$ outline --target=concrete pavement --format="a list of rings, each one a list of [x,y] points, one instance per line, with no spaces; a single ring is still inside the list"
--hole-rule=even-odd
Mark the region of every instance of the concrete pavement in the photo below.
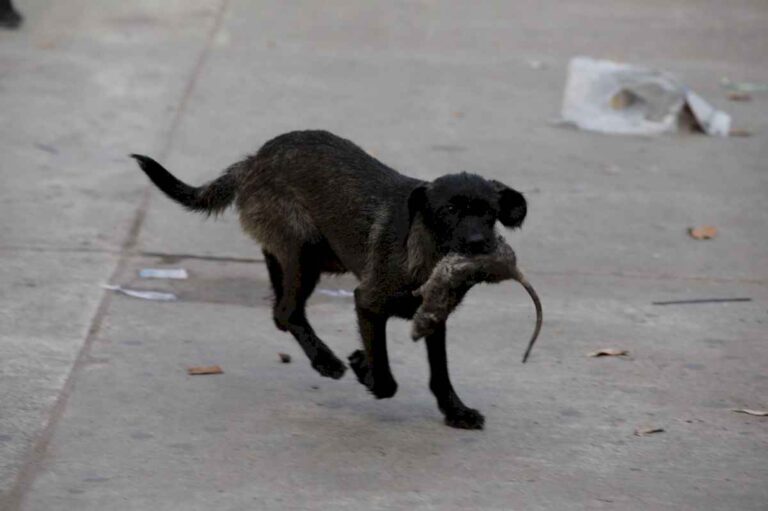
[[[731,407],[768,408],[766,301],[768,297],[768,189],[765,172],[768,95],[755,94],[752,103],[728,102],[719,84],[721,76],[768,83],[768,10],[759,2],[613,2],[609,8],[588,2],[346,2],[152,1],[36,0],[20,4],[28,23],[20,33],[0,33],[2,176],[0,238],[0,510],[321,509],[764,509],[768,498],[768,420],[730,412]],[[391,322],[392,367],[401,389],[393,400],[373,401],[350,375],[334,382],[316,376],[289,337],[275,330],[270,319],[267,279],[258,248],[240,233],[234,214],[203,222],[148,188],[126,153],[152,153],[185,181],[200,182],[278,133],[298,128],[325,128],[352,139],[395,168],[426,179],[468,168],[526,191],[532,208],[524,229],[507,235],[545,303],[545,329],[528,365],[518,363],[533,322],[525,292],[511,285],[477,288],[449,325],[453,382],[466,402],[486,412],[487,430],[471,433],[444,428],[428,390],[424,347],[409,340],[407,323]],[[651,139],[597,136],[555,126],[568,59],[575,53],[614,58],[672,70],[755,136],[724,140],[688,135]],[[315,327],[340,356],[358,347],[351,300],[316,295],[309,312]],[[179,293],[180,302],[160,304],[111,295],[99,287],[106,281]],[[184,266],[192,276],[184,282],[141,281],[138,268]],[[659,307],[652,300],[749,295],[753,302]],[[713,241],[695,242],[684,234],[688,225],[716,224],[721,234]],[[605,346],[630,349],[628,359],[590,359],[585,353]],[[184,367],[216,363],[226,371],[218,376],[188,377]],[[355,282],[346,277],[324,281],[320,287],[352,289]],[[637,438],[636,427],[661,426],[666,432]],[[292,353],[293,364],[279,364],[277,352]]]

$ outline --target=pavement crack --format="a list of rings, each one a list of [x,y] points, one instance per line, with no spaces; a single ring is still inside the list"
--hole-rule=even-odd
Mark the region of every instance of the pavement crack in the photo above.
[[[135,254],[138,256],[159,258],[165,263],[171,264],[182,260],[189,259],[206,261],[227,262],[250,264],[259,263],[264,263],[264,258],[252,258],[228,256],[203,255],[184,253],[174,253],[152,252],[145,251]]]
[[[110,306],[112,293],[104,291],[90,324],[82,346],[55,402],[47,415],[44,428],[34,441],[29,453],[14,482],[7,494],[0,496],[0,507],[5,511],[16,511],[22,507],[24,497],[36,478],[56,426],[65,409],[77,375],[82,367],[88,363],[91,346],[102,325]],[[202,49],[197,58],[191,74],[165,136],[165,140],[159,153],[162,158],[168,157],[184,112],[210,53],[214,40],[221,27],[224,15],[229,5],[229,0],[222,0],[220,4]],[[133,220],[119,252],[119,257],[109,281],[111,281],[124,270],[131,256],[131,250],[136,244],[147,213],[151,195],[151,185],[148,184],[144,189],[139,205],[134,214]]]

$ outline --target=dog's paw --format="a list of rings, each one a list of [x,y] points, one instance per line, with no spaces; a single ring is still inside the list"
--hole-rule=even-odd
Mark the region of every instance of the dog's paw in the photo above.
[[[483,415],[477,410],[469,408],[461,408],[445,415],[445,425],[458,429],[479,430],[484,428],[485,419]]]
[[[340,379],[344,374],[346,370],[345,364],[334,355],[331,353],[326,353],[320,352],[311,363],[312,367],[321,375],[325,377],[329,377],[335,379]]]
[[[366,386],[369,386],[367,381],[370,377],[369,370],[364,352],[361,350],[356,350],[348,356],[349,365],[355,374],[359,382]]]
[[[16,29],[22,24],[23,20],[22,16],[16,11],[11,7],[5,7],[0,15],[0,27],[10,29]]]
[[[393,397],[396,393],[398,388],[398,385],[393,378],[389,377],[390,378],[376,378],[373,386],[369,389],[376,399],[384,399]]]
[[[377,399],[393,398],[397,390],[398,386],[391,375],[374,378],[368,365],[365,354],[362,350],[357,350],[348,357],[349,363],[359,382],[365,386]]]

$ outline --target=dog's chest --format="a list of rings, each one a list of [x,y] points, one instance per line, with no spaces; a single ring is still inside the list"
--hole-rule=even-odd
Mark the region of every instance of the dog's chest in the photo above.
[[[412,319],[416,311],[422,302],[422,298],[413,295],[412,291],[409,290],[396,293],[387,302],[386,308],[390,315],[406,319]]]

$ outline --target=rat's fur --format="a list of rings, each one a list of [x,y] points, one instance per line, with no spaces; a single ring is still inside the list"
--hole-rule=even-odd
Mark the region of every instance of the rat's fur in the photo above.
[[[523,358],[525,364],[542,325],[542,314],[540,301],[538,296],[517,267],[515,254],[511,247],[501,238],[499,238],[496,250],[489,254],[468,256],[457,254],[449,254],[438,262],[429,278],[414,294],[421,297],[423,301],[415,313],[412,323],[412,339],[417,340],[429,335],[447,321],[448,317],[460,303],[471,287],[480,282],[495,283],[511,279],[519,281],[529,293],[536,308],[537,320],[535,329]]]

